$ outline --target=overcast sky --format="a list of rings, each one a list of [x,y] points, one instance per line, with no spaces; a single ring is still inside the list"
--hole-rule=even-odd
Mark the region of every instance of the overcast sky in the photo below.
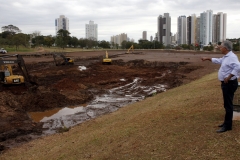
[[[165,13],[169,13],[171,17],[171,29],[172,33],[177,33],[177,18],[182,15],[188,16],[195,13],[198,17],[203,11],[212,10],[214,15],[220,12],[227,13],[227,38],[240,38],[240,0],[159,0],[0,0],[0,27],[6,26],[11,24],[18,27],[23,33],[30,34],[36,31],[40,31],[42,35],[55,35],[55,19],[64,14],[69,20],[69,31],[71,35],[80,38],[85,38],[85,24],[89,24],[90,19],[96,24],[98,24],[98,40],[103,40],[110,41],[110,37],[122,33],[126,33],[130,39],[134,39],[136,43],[142,36],[142,31],[147,31],[147,39],[150,40],[150,35],[154,36],[157,31],[157,17]]]

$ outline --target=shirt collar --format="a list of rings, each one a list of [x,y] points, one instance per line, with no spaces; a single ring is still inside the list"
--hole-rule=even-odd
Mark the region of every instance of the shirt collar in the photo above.
[[[227,57],[233,53],[234,52],[230,51],[225,55],[222,57]]]

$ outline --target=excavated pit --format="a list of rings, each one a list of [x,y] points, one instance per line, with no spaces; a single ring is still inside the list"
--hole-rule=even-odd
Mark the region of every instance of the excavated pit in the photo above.
[[[189,82],[198,78],[205,74],[206,70],[203,65],[183,61],[179,62],[148,61],[143,59],[135,60],[123,60],[115,58],[112,65],[102,65],[99,56],[95,57],[80,59],[76,59],[75,65],[67,66],[55,66],[52,61],[32,62],[26,64],[30,75],[39,86],[30,89],[23,86],[15,86],[3,87],[1,91],[0,102],[1,102],[0,109],[1,114],[0,119],[0,150],[2,150],[19,145],[46,134],[52,134],[69,128],[73,126],[101,115],[113,112],[120,108],[132,103],[143,100],[147,97],[160,93]],[[216,68],[207,66],[208,73],[212,71]],[[18,71],[16,67],[15,72]]]

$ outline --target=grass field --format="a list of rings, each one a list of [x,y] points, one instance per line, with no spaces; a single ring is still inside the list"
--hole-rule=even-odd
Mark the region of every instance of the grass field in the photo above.
[[[219,128],[216,126],[222,123],[224,115],[222,96],[219,82],[217,79],[217,73],[212,73],[200,79],[146,99],[143,101],[129,105],[113,113],[105,115],[81,124],[71,129],[67,132],[53,135],[39,139],[33,141],[20,147],[11,149],[0,155],[0,159],[4,159],[9,160],[13,159],[42,160],[66,159],[70,160],[87,159],[225,159],[239,159],[240,155],[240,121],[233,121],[233,130],[219,134],[215,131]]]

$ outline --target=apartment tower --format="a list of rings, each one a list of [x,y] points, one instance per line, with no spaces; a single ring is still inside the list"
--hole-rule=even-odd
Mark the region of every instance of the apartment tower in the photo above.
[[[222,42],[225,40],[226,40],[226,28],[227,18],[227,14],[225,13],[220,12],[218,13],[213,15],[213,43]]]
[[[164,15],[159,15],[158,20],[158,27],[157,25],[158,36],[157,34],[158,40],[159,42],[164,44],[165,46],[171,44],[171,16],[170,18],[169,13],[164,13]]]
[[[180,16],[178,18],[177,29],[178,35],[177,34],[178,41],[177,39],[178,43],[179,44],[187,44],[187,20],[186,16]]]
[[[191,23],[192,25],[192,18],[193,17],[189,16],[187,18],[187,43],[186,44],[190,45],[191,43],[191,37],[192,39],[191,35],[192,37],[192,31],[191,33],[192,29],[191,27],[192,27]]]
[[[147,31],[143,31],[142,36],[142,40],[147,40]]]
[[[98,25],[93,23],[95,22],[94,21],[90,21],[88,22],[90,23],[85,25],[85,29],[86,39],[91,39],[97,41],[98,39]]]
[[[111,36],[111,38],[110,42],[116,44],[118,44],[118,46],[122,46],[121,45],[123,41],[128,41],[128,39],[127,34],[123,33],[120,34],[115,36]]]
[[[207,10],[207,11],[200,14],[200,43],[203,45],[209,45],[207,44],[212,43],[212,37],[213,33],[212,35],[213,29],[212,31],[213,19],[213,14],[212,10]]]
[[[57,32],[61,29],[69,31],[69,22],[68,18],[63,15],[62,16],[61,14],[59,18],[55,19],[55,30],[57,36]]]

